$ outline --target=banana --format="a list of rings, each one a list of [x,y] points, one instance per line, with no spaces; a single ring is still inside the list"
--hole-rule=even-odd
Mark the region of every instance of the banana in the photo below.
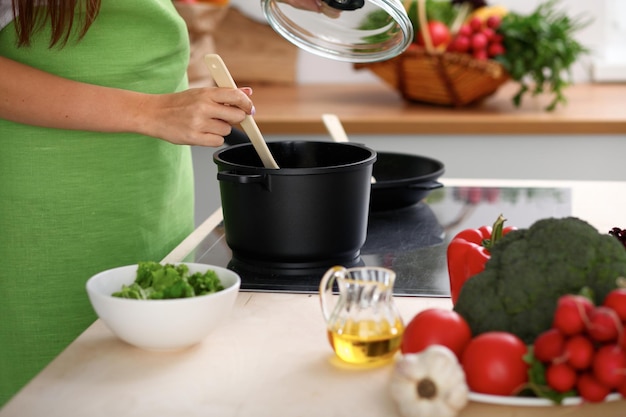
[[[497,16],[502,18],[509,12],[507,8],[503,6],[499,5],[495,5],[493,6],[484,6],[477,9],[468,15],[466,22],[469,22],[472,18],[477,17],[483,22],[487,20],[491,16]]]

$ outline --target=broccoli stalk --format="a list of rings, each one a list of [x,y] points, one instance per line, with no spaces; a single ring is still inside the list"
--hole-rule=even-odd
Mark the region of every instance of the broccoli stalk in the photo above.
[[[474,335],[494,330],[508,331],[515,334],[527,343],[531,343],[539,333],[550,328],[557,301],[561,295],[580,292],[584,287],[589,287],[594,295],[594,303],[600,304],[608,292],[617,287],[616,278],[626,275],[626,251],[615,238],[606,234],[601,234],[589,224],[577,218],[571,217],[560,219],[550,218],[537,221],[530,228],[511,231],[493,249],[484,271],[474,276],[464,284],[454,309],[468,321]]]

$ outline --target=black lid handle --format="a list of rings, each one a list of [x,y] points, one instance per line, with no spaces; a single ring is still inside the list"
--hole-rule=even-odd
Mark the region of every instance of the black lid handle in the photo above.
[[[339,10],[348,11],[359,9],[363,7],[365,2],[364,0],[322,0],[326,3],[331,7]]]

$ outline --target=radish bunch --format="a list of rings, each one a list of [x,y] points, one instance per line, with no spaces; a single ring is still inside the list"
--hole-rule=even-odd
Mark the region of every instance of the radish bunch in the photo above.
[[[533,346],[534,357],[545,365],[545,380],[550,388],[560,393],[575,391],[587,402],[602,402],[610,393],[617,392],[626,398],[626,337],[624,329],[626,325],[626,289],[620,288],[610,292],[600,306],[595,306],[588,298],[578,295],[565,295],[559,298],[554,315],[552,328],[540,334],[535,340]]]
[[[472,55],[475,59],[484,60],[495,57],[504,53],[505,49],[503,45],[503,36],[497,32],[502,19],[498,16],[491,16],[484,21],[477,17],[471,18],[468,22],[461,26],[454,38],[449,44],[447,49],[449,52],[466,53]]]

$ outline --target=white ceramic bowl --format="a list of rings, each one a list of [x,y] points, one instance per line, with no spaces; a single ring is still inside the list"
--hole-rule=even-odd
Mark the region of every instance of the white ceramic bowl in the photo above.
[[[112,293],[121,289],[123,284],[128,285],[135,281],[137,265],[130,265],[107,270],[96,274],[87,281],[86,289],[93,308],[99,317],[115,335],[129,344],[148,350],[176,350],[194,345],[205,339],[214,328],[226,322],[235,302],[241,282],[240,277],[234,272],[218,266],[190,263],[185,263],[189,268],[189,273],[204,272],[210,269],[215,271],[225,289],[215,293],[188,298],[159,300],[140,300],[119,298],[111,296]]]

